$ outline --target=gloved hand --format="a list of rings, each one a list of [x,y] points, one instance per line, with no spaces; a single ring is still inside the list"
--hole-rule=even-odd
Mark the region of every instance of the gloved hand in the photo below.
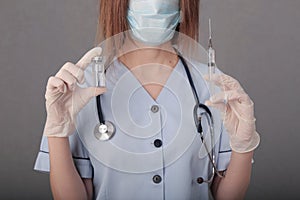
[[[214,107],[218,109],[222,112],[225,127],[229,134],[230,138],[230,145],[233,151],[240,153],[244,153],[249,152],[253,150],[258,146],[260,141],[260,135],[256,132],[254,112],[254,105],[252,101],[242,88],[238,81],[231,77],[222,73],[221,75],[213,75],[211,81],[213,81],[216,85],[222,89],[222,91],[212,96],[209,101],[205,101],[205,105]],[[208,76],[205,76],[205,79],[208,80]]]
[[[103,50],[99,47],[96,47],[85,54],[75,65],[69,62],[63,65],[56,75],[49,78],[47,84],[45,97],[46,101],[47,118],[46,123],[44,129],[44,135],[50,137],[67,137],[72,134],[75,130],[75,119],[76,115],[88,102],[92,97],[99,95],[105,92],[107,90],[104,88],[91,87],[87,88],[82,88],[77,85],[77,83],[84,84],[84,71],[85,69],[91,61],[92,58],[101,54]]]

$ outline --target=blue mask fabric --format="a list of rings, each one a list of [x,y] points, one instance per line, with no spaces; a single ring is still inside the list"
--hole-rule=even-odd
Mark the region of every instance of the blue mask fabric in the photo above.
[[[150,46],[157,46],[169,41],[173,38],[176,28],[179,23],[180,19],[180,15],[179,0],[130,0],[129,5],[128,11],[127,18],[130,28],[130,33],[133,38],[138,41]]]

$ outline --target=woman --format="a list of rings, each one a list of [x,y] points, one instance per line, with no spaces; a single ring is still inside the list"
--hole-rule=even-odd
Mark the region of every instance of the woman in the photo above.
[[[81,88],[76,83],[91,85],[91,70],[84,71],[93,57],[102,54],[102,49],[98,47],[88,52],[80,61],[75,64],[69,62],[64,65],[55,76],[49,78],[46,93],[47,120],[45,126],[41,150],[38,156],[35,169],[42,171],[50,171],[51,188],[55,199],[208,199],[212,196],[216,199],[243,199],[250,180],[253,151],[259,144],[259,137],[255,130],[255,119],[253,113],[253,103],[236,80],[226,75],[213,76],[214,83],[225,90],[213,96],[206,104],[226,111],[223,116],[225,127],[217,130],[220,136],[215,146],[217,169],[223,177],[215,175],[212,183],[208,184],[201,181],[209,179],[209,160],[207,156],[201,157],[199,151],[202,144],[191,116],[194,103],[191,91],[183,89],[185,84],[178,77],[186,77],[183,64],[172,44],[175,27],[181,33],[197,40],[198,32],[199,0],[171,0],[167,1],[157,0],[101,0],[100,5],[100,31],[102,40],[130,29],[129,35],[125,34],[120,43],[114,42],[115,58],[106,71],[107,81],[107,88],[97,88],[93,87]],[[106,119],[113,122],[116,127],[116,134],[109,142],[101,142],[90,138],[92,134],[90,124],[96,124],[94,101],[96,95],[101,95],[101,104]],[[205,80],[198,74],[195,85],[202,102],[208,100],[209,93],[205,86]],[[115,107],[122,103],[129,92],[132,98],[127,101],[132,119],[122,115]],[[129,90],[129,82],[140,86],[139,90]],[[176,147],[173,142],[174,138],[185,134]],[[75,119],[78,115],[80,119],[75,129]],[[184,140],[190,133],[191,141]],[[132,45],[136,48],[132,51],[128,50]],[[182,102],[177,102],[176,97],[181,98]],[[131,120],[141,125],[137,127]],[[149,127],[149,114],[152,121]],[[227,99],[224,105],[224,95]],[[182,112],[177,111],[182,106]],[[186,141],[187,146],[181,146]],[[192,70],[192,75],[197,76]],[[125,150],[120,153],[119,149]]]

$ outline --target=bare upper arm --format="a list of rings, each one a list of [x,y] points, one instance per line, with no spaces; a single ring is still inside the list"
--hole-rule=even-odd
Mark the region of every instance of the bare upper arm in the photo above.
[[[214,197],[215,197],[215,195],[217,191],[222,178],[215,174],[211,187],[211,191]],[[220,171],[218,172],[222,175],[225,175],[225,172],[226,170],[222,171]]]
[[[85,186],[86,191],[88,196],[88,199],[93,199],[93,183],[91,178],[84,178],[82,179]]]

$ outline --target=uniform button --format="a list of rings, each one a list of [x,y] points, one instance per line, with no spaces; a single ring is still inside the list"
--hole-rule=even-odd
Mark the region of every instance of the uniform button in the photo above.
[[[162,176],[157,175],[153,176],[153,182],[157,184],[161,182],[162,178],[160,177]]]
[[[151,108],[151,110],[154,114],[155,113],[159,111],[159,107],[157,105],[153,105]]]
[[[204,181],[202,177],[198,177],[197,179],[197,183],[200,184],[202,184]]]
[[[154,146],[158,148],[162,146],[162,141],[160,139],[156,139],[154,142]]]

